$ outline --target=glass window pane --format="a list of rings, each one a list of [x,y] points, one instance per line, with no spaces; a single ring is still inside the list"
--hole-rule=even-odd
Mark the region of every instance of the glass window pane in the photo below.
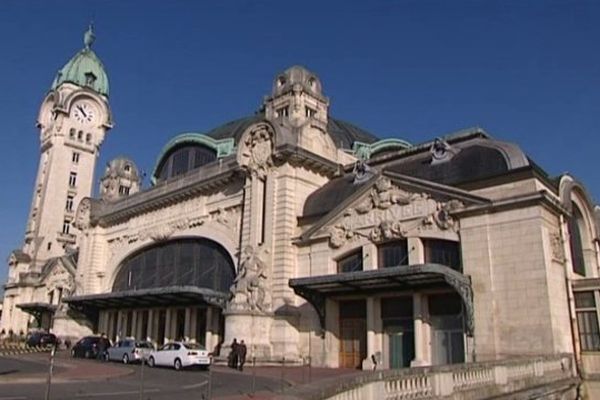
[[[435,263],[444,265],[456,270],[462,271],[460,251],[460,245],[458,242],[436,239],[424,239],[425,255],[425,263]]]
[[[359,271],[363,271],[363,264],[362,249],[357,252],[351,254],[337,261],[338,269],[338,273],[342,273]]]
[[[383,244],[378,247],[378,268],[394,267],[402,265],[408,265],[408,246],[406,240],[400,240],[389,243]]]
[[[588,291],[586,292],[578,292],[574,293],[575,304],[576,308],[595,308],[595,304],[594,293],[593,291]]]

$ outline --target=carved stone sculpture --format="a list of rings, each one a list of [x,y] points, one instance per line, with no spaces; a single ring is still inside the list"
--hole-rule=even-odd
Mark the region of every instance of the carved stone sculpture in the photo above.
[[[77,209],[75,219],[73,223],[74,227],[82,231],[89,227],[90,223],[91,202],[90,198],[85,198],[80,201]]]
[[[273,135],[271,127],[267,124],[261,123],[252,128],[243,139],[239,155],[239,163],[248,169],[252,174],[261,178],[265,176],[272,163]]]
[[[247,246],[244,250],[243,260],[241,261],[238,273],[230,290],[232,298],[228,307],[232,310],[251,311],[264,313],[269,311],[271,306],[271,302],[268,285],[267,266],[261,256],[262,250],[260,247],[256,249],[252,246]]]

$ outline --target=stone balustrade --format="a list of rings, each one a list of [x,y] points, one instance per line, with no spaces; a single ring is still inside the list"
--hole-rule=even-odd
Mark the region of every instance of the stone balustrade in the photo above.
[[[423,367],[406,369],[365,372],[342,378],[336,378],[298,387],[277,399],[294,400],[298,399],[309,400],[409,400],[438,398],[459,399],[483,399],[495,396],[512,396],[511,394],[533,390],[543,398],[544,388],[553,393],[560,392],[564,399],[574,398],[579,381],[574,369],[572,354],[519,358],[507,360],[460,364],[434,367]]]

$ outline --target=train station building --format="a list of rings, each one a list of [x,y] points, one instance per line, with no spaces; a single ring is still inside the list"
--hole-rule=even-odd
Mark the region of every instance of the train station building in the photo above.
[[[383,138],[329,114],[330,101],[317,74],[297,65],[275,75],[268,95],[254,115],[238,118],[206,132],[188,132],[166,137],[163,149],[156,149],[157,159],[148,187],[142,187],[140,171],[132,159],[123,157],[111,161],[100,173],[100,188],[93,188],[98,151],[113,125],[108,74],[92,48],[94,37],[90,29],[85,36],[84,47],[60,70],[43,99],[37,121],[40,135],[40,159],[23,246],[10,254],[0,328],[16,332],[42,328],[72,339],[103,331],[113,340],[129,336],[161,344],[169,340],[193,340],[222,355],[234,338],[246,340],[249,354],[261,362],[310,360],[314,366],[361,368],[394,368],[467,362],[530,354],[574,353],[581,364],[600,371],[600,332],[597,306],[600,302],[600,209],[589,197],[582,183],[571,175],[550,176],[515,144],[491,136],[482,128],[470,128],[413,144],[399,138]]]

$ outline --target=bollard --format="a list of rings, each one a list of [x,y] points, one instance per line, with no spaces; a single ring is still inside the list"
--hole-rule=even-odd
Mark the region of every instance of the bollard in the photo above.
[[[142,353],[140,377],[140,400],[143,400],[144,392],[144,371],[145,357],[143,353]]]
[[[312,376],[312,369],[311,371],[312,365],[312,360],[311,356],[308,356],[308,382],[310,385]]]
[[[253,397],[255,393],[256,378],[255,363],[255,358],[253,355],[252,360],[252,384],[251,393],[251,397]]]
[[[285,369],[285,357],[283,357],[282,360],[281,377],[281,393],[284,393],[284,387]]]
[[[50,362],[48,374],[46,392],[45,396],[45,400],[50,400],[51,381],[53,372],[54,357],[55,355],[56,347],[54,344],[50,353]]]

